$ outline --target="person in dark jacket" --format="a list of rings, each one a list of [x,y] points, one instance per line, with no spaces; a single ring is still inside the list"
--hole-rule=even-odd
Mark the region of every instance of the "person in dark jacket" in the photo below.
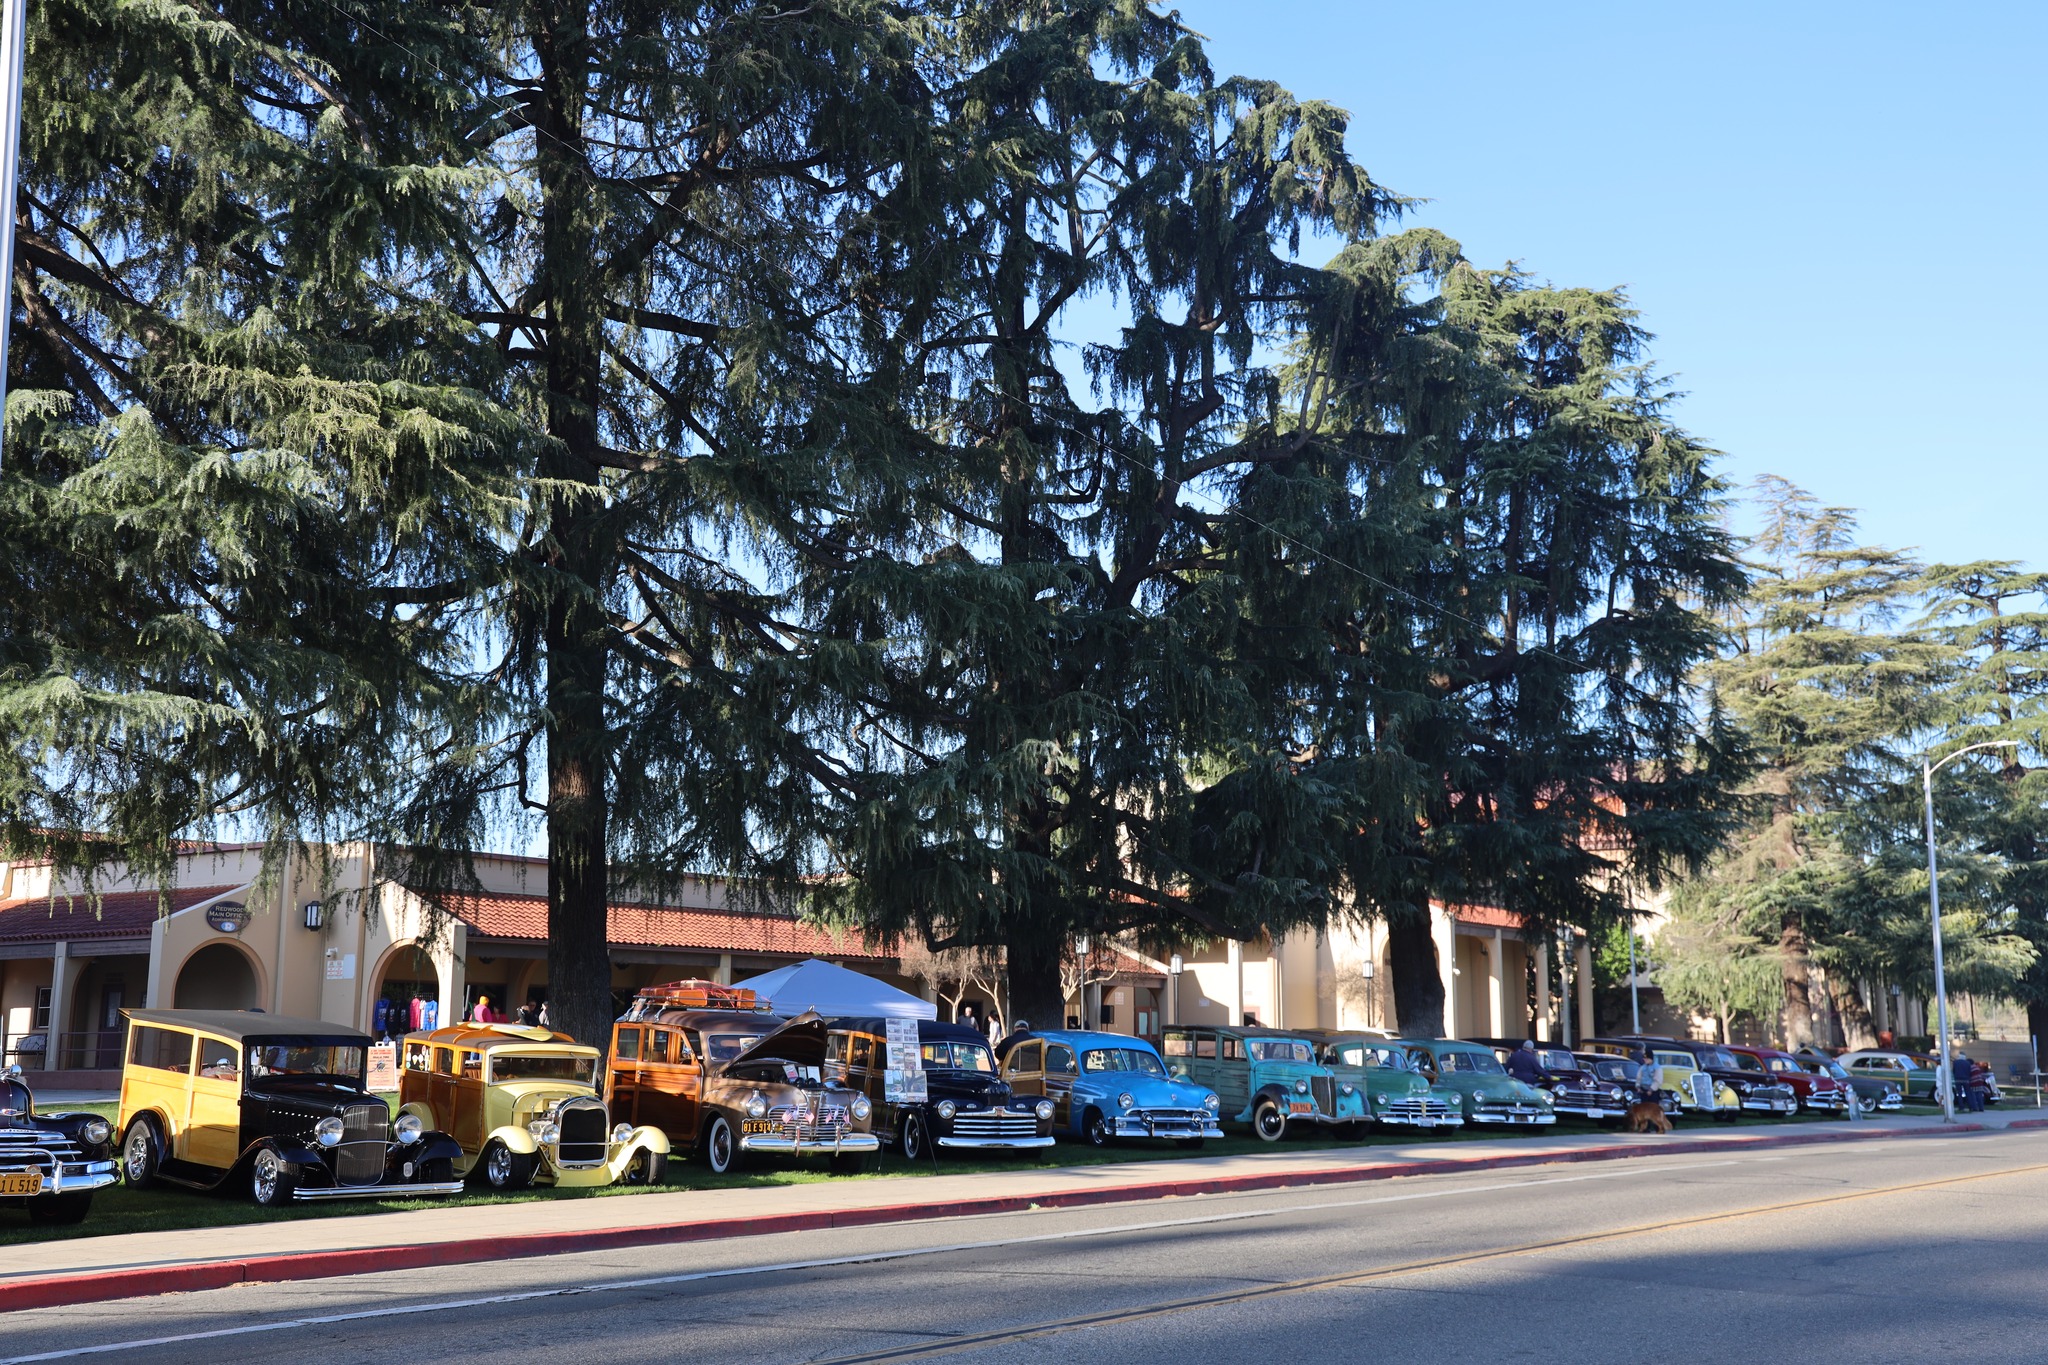
[[[1511,1053],[1506,1063],[1506,1070],[1513,1078],[1531,1085],[1539,1085],[1543,1077],[1543,1069],[1532,1040],[1526,1040]]]
[[[1969,1112],[1980,1113],[1985,1110],[1985,1090],[1976,1083],[1976,1065],[1965,1053],[1958,1051],[1951,1062],[1952,1086],[1956,1097]]]

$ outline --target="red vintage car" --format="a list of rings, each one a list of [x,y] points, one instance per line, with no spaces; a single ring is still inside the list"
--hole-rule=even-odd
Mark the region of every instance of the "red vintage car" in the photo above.
[[[1846,1112],[1849,1102],[1848,1088],[1829,1075],[1813,1073],[1803,1069],[1798,1059],[1786,1052],[1769,1048],[1729,1046],[1725,1049],[1733,1054],[1741,1068],[1767,1074],[1770,1080],[1788,1085],[1794,1090],[1802,1109],[1830,1112]]]

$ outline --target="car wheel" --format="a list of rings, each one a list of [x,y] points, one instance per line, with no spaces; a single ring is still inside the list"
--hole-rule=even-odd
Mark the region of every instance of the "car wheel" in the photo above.
[[[122,1151],[122,1173],[127,1184],[134,1189],[147,1189],[157,1182],[163,1148],[161,1136],[154,1121],[146,1116],[139,1116],[131,1122],[123,1138]]]
[[[714,1115],[706,1129],[702,1150],[707,1165],[712,1173],[722,1175],[735,1172],[742,1168],[743,1156],[732,1123],[724,1115]]]
[[[918,1114],[905,1115],[900,1132],[900,1150],[905,1160],[916,1161],[924,1160],[931,1149],[924,1123]]]
[[[836,1153],[830,1160],[830,1168],[835,1174],[856,1175],[864,1173],[868,1167],[868,1154],[864,1152]]]
[[[1286,1134],[1287,1118],[1274,1101],[1268,1099],[1260,1102],[1254,1111],[1253,1122],[1254,1133],[1261,1141],[1276,1142]]]
[[[537,1164],[537,1153],[516,1153],[501,1140],[494,1139],[486,1145],[478,1164],[484,1179],[491,1189],[502,1192],[526,1189],[532,1182]]]
[[[258,1152],[251,1166],[250,1178],[252,1199],[259,1205],[269,1209],[291,1204],[297,1183],[296,1173],[273,1150],[265,1149]]]
[[[667,1154],[653,1152],[642,1148],[630,1160],[622,1176],[622,1182],[629,1186],[657,1186],[664,1183],[666,1176]]]
[[[28,1211],[31,1222],[49,1225],[76,1224],[82,1222],[88,1214],[92,1201],[92,1191],[42,1196],[29,1202]]]
[[[1878,1111],[1879,1101],[1877,1097],[1858,1093],[1855,1098],[1855,1103],[1859,1112],[1867,1116],[1873,1115]]]
[[[1110,1144],[1112,1135],[1106,1120],[1102,1113],[1098,1110],[1091,1108],[1085,1114],[1083,1122],[1083,1135],[1088,1145],[1095,1148],[1104,1148]]]

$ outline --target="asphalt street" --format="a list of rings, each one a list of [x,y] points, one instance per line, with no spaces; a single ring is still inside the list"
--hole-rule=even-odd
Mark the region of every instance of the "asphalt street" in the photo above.
[[[2048,1354],[2048,1135],[2016,1133],[1870,1142],[1717,1157],[1675,1156],[771,1236],[273,1285],[0,1315],[0,1361],[144,1359],[161,1362],[669,1361],[726,1362],[1056,1361],[1074,1357],[1179,1364],[1265,1360],[1796,1360],[1800,1361],[2039,1360]]]

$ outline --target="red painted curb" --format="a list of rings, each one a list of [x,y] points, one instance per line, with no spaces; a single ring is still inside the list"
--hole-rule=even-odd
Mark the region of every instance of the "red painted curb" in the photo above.
[[[318,1279],[362,1273],[802,1231],[1217,1194],[1370,1181],[1536,1165],[1745,1150],[1880,1138],[1934,1136],[1989,1131],[1985,1124],[1960,1124],[1923,1129],[1776,1135],[1751,1138],[1696,1139],[1560,1152],[1534,1152],[1201,1179],[1170,1179],[1111,1188],[1062,1190],[1036,1196],[995,1196],[938,1203],[905,1203],[841,1210],[561,1232],[517,1234],[445,1244],[354,1248],[0,1282],[0,1312],[220,1288],[240,1283]],[[2006,1127],[2048,1127],[2045,1119],[2016,1121]]]

